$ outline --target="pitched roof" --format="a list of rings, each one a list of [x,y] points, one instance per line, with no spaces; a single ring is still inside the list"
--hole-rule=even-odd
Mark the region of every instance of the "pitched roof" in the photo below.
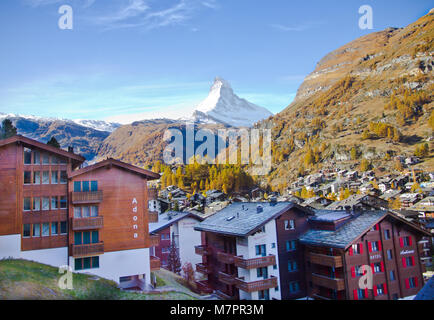
[[[20,143],[29,148],[34,147],[53,153],[57,154],[61,156],[75,160],[81,163],[85,161],[85,158],[77,154],[63,150],[29,138],[25,137],[21,135],[17,135],[6,139],[0,140],[0,147],[3,146],[14,143]]]
[[[70,178],[78,176],[89,172],[101,168],[108,166],[115,166],[120,168],[143,176],[149,180],[159,179],[160,175],[151,171],[140,168],[121,161],[109,158],[105,160],[83,168],[74,171],[69,174]]]
[[[326,246],[345,249],[350,245],[365,232],[367,231],[379,221],[387,215],[386,211],[379,210],[377,211],[366,211],[346,223],[341,227],[334,231],[326,230],[318,230],[312,229],[308,231],[300,237],[300,242],[306,244]],[[321,214],[315,217],[315,219],[321,219]],[[343,210],[341,217],[346,214]],[[340,215],[337,211],[334,215]]]
[[[433,275],[417,294],[414,299],[415,300],[434,300],[434,277]]]
[[[194,230],[218,233],[235,236],[247,236],[253,233],[259,228],[264,225],[269,221],[281,215],[281,214],[294,207],[308,214],[312,214],[310,210],[291,202],[277,202],[272,205],[266,202],[237,202],[229,205],[205,220],[196,226]],[[262,211],[258,213],[257,210],[258,206],[262,206]]]
[[[159,215],[158,222],[153,223],[149,223],[149,233],[154,233],[162,230],[168,227],[174,223],[183,219],[187,217],[191,217],[197,219],[199,222],[203,219],[198,216],[190,212],[185,212],[169,211]]]

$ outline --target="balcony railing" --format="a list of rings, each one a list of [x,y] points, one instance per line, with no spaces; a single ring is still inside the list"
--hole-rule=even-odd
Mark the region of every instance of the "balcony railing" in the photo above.
[[[331,256],[322,254],[312,253],[313,252],[309,253],[309,256],[311,263],[325,266],[338,268],[343,266],[343,261],[341,256]]]
[[[316,285],[335,290],[342,291],[340,290],[345,290],[345,284],[344,279],[338,278],[333,278],[313,273],[312,276],[312,283]]]
[[[250,282],[247,282],[242,279],[238,278],[236,278],[236,286],[241,290],[249,293],[268,289],[274,288],[278,286],[277,279],[276,277],[272,277],[267,279]]]
[[[220,271],[218,274],[218,277],[219,281],[228,285],[233,285],[237,283],[235,275],[231,275]]]
[[[195,246],[195,252],[196,254],[204,256],[205,255],[209,255],[210,253],[210,251],[208,247],[203,245],[198,245],[200,246]]]
[[[153,247],[158,247],[160,244],[160,235],[150,235],[150,246]]]
[[[211,272],[210,268],[206,265],[202,263],[198,263],[197,265],[196,263],[196,271],[201,272],[199,273],[207,274],[211,273]]]
[[[96,216],[98,217],[78,218],[72,218],[71,220],[72,230],[75,231],[88,230],[95,229],[99,229],[103,227],[103,217],[101,216]]]
[[[222,263],[229,264],[233,264],[235,260],[235,256],[233,254],[222,252],[218,252],[217,255],[217,260]]]
[[[149,223],[157,223],[158,221],[158,212],[149,211]]]
[[[213,292],[213,289],[212,289],[207,281],[203,280],[204,281],[196,281],[196,285],[199,291],[203,293],[209,294]]]
[[[235,300],[236,298],[235,296],[231,296],[220,290],[216,290],[215,293],[220,299],[225,300]]]
[[[85,256],[99,254],[103,254],[104,252],[104,243],[102,242],[98,242],[100,243],[88,244],[76,245],[72,245],[72,254],[74,257],[79,256]]]
[[[161,262],[159,258],[154,256],[150,256],[150,267],[151,271],[155,271],[159,270],[161,266]]]
[[[270,256],[258,257],[260,258],[245,259],[242,257],[235,257],[234,260],[235,266],[245,269],[248,269],[259,268],[276,264],[276,257],[273,255],[268,255]]]
[[[102,202],[103,198],[103,191],[99,190],[101,191],[83,192],[72,192],[72,196],[71,198],[72,204],[96,203]]]

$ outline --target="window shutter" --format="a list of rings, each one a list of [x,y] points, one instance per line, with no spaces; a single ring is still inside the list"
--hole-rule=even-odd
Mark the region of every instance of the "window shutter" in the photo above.
[[[353,250],[352,245],[349,249],[349,255],[352,256],[353,256]]]
[[[371,242],[368,242],[368,246],[369,252],[372,252],[372,246]]]
[[[384,283],[383,287],[384,285],[384,293],[387,294],[388,294],[387,285],[387,283]]]
[[[377,286],[375,285],[374,284],[373,289],[374,297],[376,297],[378,295]]]
[[[412,263],[413,267],[415,264],[415,260],[414,256],[411,257]]]
[[[374,263],[371,263],[371,267],[373,275],[375,272],[375,270]]]
[[[358,294],[357,290],[353,290],[353,294],[354,300],[358,300]]]
[[[378,241],[378,251],[382,251],[382,246],[381,241]]]
[[[352,279],[353,278],[357,277],[356,276],[355,271],[355,267],[354,266],[352,267],[351,268]]]
[[[418,285],[418,278],[416,277],[414,278],[415,286],[416,288]]]
[[[384,264],[385,263],[381,262],[381,272],[384,272]]]
[[[401,237],[399,238],[400,244],[401,249],[403,247],[404,247],[403,237]]]
[[[379,230],[379,224],[376,224],[375,226],[375,230]]]
[[[409,289],[410,287],[409,279],[405,279],[405,283],[406,289]]]
[[[409,238],[409,246],[412,246],[412,237],[411,236],[407,237]]]
[[[405,257],[402,258],[402,263],[404,268],[407,266]]]
[[[368,298],[368,288],[365,288],[365,298]]]

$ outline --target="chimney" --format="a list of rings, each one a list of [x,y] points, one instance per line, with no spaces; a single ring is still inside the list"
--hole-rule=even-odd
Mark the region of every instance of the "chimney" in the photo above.
[[[263,207],[260,205],[258,205],[257,208],[257,213],[259,213],[263,212]]]

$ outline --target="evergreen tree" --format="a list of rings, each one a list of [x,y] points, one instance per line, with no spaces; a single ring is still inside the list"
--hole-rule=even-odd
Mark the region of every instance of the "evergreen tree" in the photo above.
[[[180,274],[181,268],[181,263],[178,250],[175,243],[174,238],[174,233],[172,233],[172,237],[168,258],[168,266],[169,270],[177,274]]]
[[[17,129],[13,126],[12,122],[8,119],[4,119],[1,126],[0,131],[0,139],[6,139],[14,136],[17,135]]]
[[[55,137],[51,137],[51,138],[47,143],[47,145],[53,146],[53,147],[61,149],[59,148],[61,147],[60,145]]]

